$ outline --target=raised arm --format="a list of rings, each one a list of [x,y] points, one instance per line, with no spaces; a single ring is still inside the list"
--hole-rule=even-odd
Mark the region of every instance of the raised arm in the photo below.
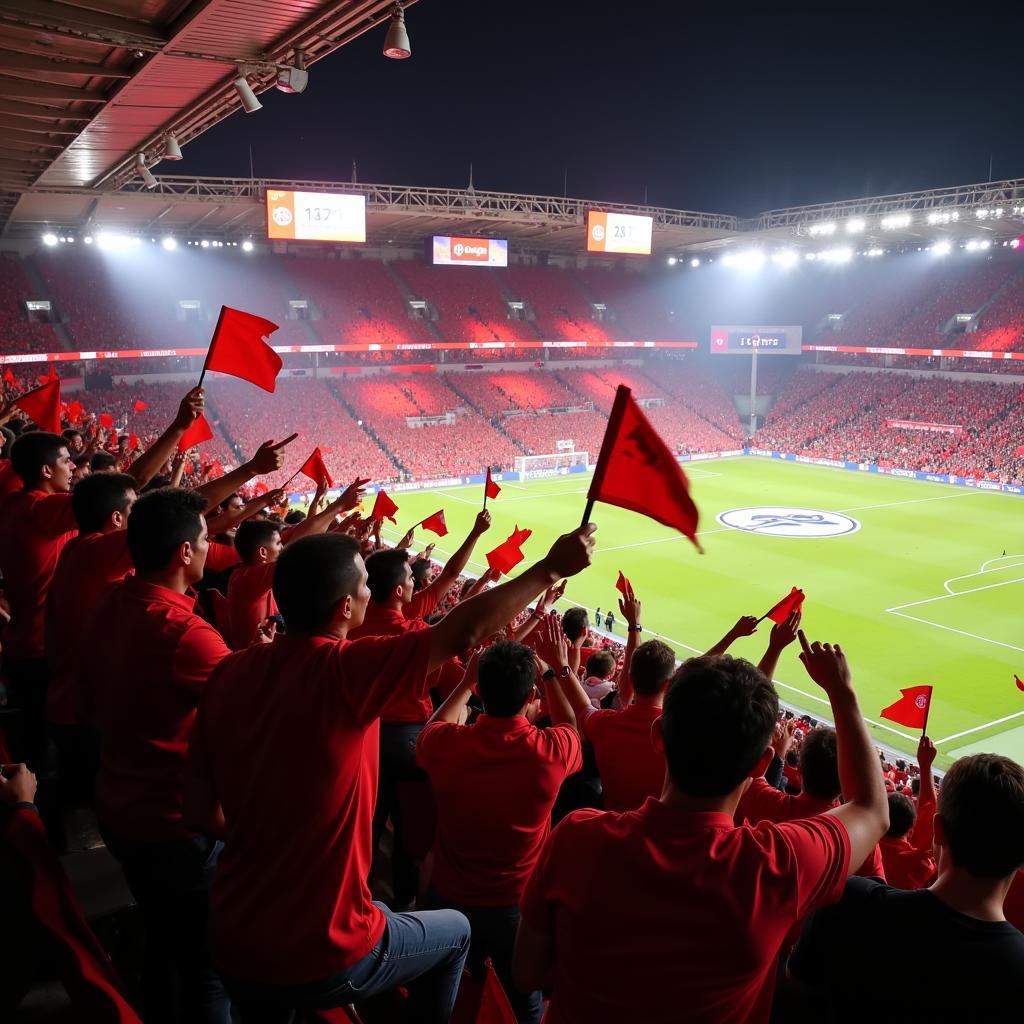
[[[580,689],[578,680],[568,664],[568,641],[561,627],[560,618],[557,613],[549,613],[540,626],[536,650],[537,656],[554,676],[548,677],[545,692],[547,708],[553,724],[571,723],[579,732],[582,725],[582,718],[573,705],[571,694],[566,684],[570,677]]]
[[[173,455],[182,436],[204,410],[204,396],[202,387],[194,387],[181,400],[177,413],[171,423],[151,446],[127,467],[126,472],[133,477],[140,489],[153,478]]]
[[[473,527],[462,544],[453,554],[437,577],[423,592],[430,594],[435,603],[439,603],[465,569],[480,536],[490,528],[491,518],[489,512],[485,510],[478,513]]]
[[[630,673],[630,667],[633,654],[638,644],[642,629],[641,622],[642,606],[640,600],[636,597],[631,585],[627,579],[627,591],[625,596],[619,600],[620,611],[627,624],[627,638],[622,666],[617,679],[620,706],[624,708],[632,704],[634,693]]]
[[[801,611],[794,611],[785,621],[773,625],[770,635],[769,643],[764,655],[757,667],[772,681],[777,664],[782,651],[796,640],[801,620]]]
[[[274,472],[282,466],[284,459],[284,448],[299,435],[293,434],[279,442],[268,441],[263,443],[251,459],[236,469],[215,480],[196,488],[196,492],[206,498],[210,508],[215,507],[254,477]]]
[[[252,498],[237,509],[229,509],[213,514],[207,518],[207,526],[209,534],[213,536],[226,531],[255,516],[267,508],[272,506],[284,497],[284,489],[275,489]]]
[[[557,539],[547,555],[517,577],[457,605],[433,628],[429,671],[433,671],[449,658],[477,646],[507,623],[534,598],[561,578],[575,576],[589,565],[594,546],[595,524],[589,524]]]
[[[736,624],[714,645],[705,652],[705,656],[719,655],[724,654],[733,643],[739,638],[751,635],[756,632],[757,620],[755,616],[746,615],[737,620]]]
[[[288,544],[302,537],[326,532],[338,514],[352,510],[358,505],[363,492],[362,488],[369,480],[357,478],[332,502],[328,503],[324,509],[318,513],[310,515],[290,529],[288,536]],[[315,506],[318,498],[314,498],[314,504],[311,509]]]
[[[918,747],[917,758],[920,770],[920,786],[917,809],[917,817],[913,831],[912,840],[914,845],[918,850],[930,852],[933,848],[934,830],[934,819],[937,805],[932,768],[936,754],[936,748],[928,737],[922,736]]]
[[[831,705],[837,736],[838,769],[842,793],[846,802],[828,813],[842,821],[849,836],[851,850],[850,873],[866,860],[889,827],[889,819],[887,798],[874,747],[860,712],[847,660],[840,646],[815,642],[809,646],[802,630],[798,634],[802,649],[800,658],[811,678],[825,690]]]
[[[536,608],[525,621],[515,631],[513,638],[516,642],[521,642],[534,631],[537,626],[544,621],[548,612],[564,593],[567,581],[563,580],[560,584],[548,588],[537,603]]]
[[[455,724],[461,724],[465,722],[467,705],[477,681],[478,675],[479,651],[475,651],[468,662],[462,681],[449,695],[428,720],[428,725],[434,722],[443,722]]]

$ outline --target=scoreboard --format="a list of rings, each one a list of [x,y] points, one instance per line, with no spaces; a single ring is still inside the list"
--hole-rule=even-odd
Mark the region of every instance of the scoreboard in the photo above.
[[[595,210],[589,210],[587,216],[587,251],[625,254],[650,255],[652,242],[653,218],[649,216],[631,215]]]
[[[275,239],[344,242],[366,242],[366,196],[359,194],[337,193],[317,193],[294,191],[268,190],[266,194],[268,239]]]
[[[710,348],[711,354],[743,354],[752,355],[755,351],[760,355],[800,355],[802,351],[802,326],[795,326],[725,325],[727,326],[712,326]]]

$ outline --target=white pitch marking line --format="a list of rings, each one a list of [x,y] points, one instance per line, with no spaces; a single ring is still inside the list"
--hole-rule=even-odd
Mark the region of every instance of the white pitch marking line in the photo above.
[[[439,494],[457,501],[475,506],[479,505],[482,509],[482,501],[477,501],[469,500],[445,490],[437,490],[431,493]]]
[[[677,537],[660,538],[652,540],[608,547],[599,548],[595,551],[595,555],[607,552],[675,541],[688,540],[685,536],[681,535]],[[724,528],[697,532],[696,536],[704,536],[724,532],[731,531],[735,532],[732,527],[722,527]]]
[[[1019,717],[1024,716],[1024,711],[1020,711],[981,725],[970,728],[935,741],[936,746],[988,728],[992,726],[998,725]]]
[[[888,503],[833,510],[838,513],[845,513],[875,509],[886,508],[909,504],[968,497],[973,497],[986,492],[974,491],[970,492],[944,495],[936,497],[917,499],[912,499]]]
[[[1020,647],[1000,641],[995,640],[952,627],[919,618],[894,609],[885,609],[890,613],[923,624],[949,631],[981,641],[1020,652],[1024,652],[1024,647]],[[958,596],[956,595],[943,595],[947,596]]]
[[[997,588],[1015,583],[1024,582],[1024,577],[1014,579],[967,589],[963,591],[951,592],[885,609],[888,612],[896,613],[900,609],[922,605],[986,590]],[[964,578],[956,577],[952,579]]]
[[[995,562],[998,562],[1014,558],[1024,558],[1024,554],[1012,554],[1010,555],[1005,555],[990,559],[983,563],[979,571],[982,572],[986,572],[988,566]]]
[[[954,596],[961,593],[970,593],[970,590],[962,591],[955,591],[950,588],[950,584],[957,581],[986,575],[1002,571],[1002,569],[1021,567],[1024,563],[1013,563],[996,569],[990,570],[983,568],[976,572],[953,577],[943,582],[943,586],[949,595]]]

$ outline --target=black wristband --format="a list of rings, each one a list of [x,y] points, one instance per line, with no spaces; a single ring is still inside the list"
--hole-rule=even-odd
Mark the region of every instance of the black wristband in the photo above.
[[[643,627],[639,624],[628,626],[627,629],[628,632],[637,632],[637,633],[641,632]]]
[[[555,678],[556,673],[554,669],[548,668],[542,675],[542,680],[549,680]]]

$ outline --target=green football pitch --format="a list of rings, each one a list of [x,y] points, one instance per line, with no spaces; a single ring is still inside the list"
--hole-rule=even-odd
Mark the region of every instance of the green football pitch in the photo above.
[[[597,544],[592,567],[570,582],[562,607],[617,608],[614,585],[620,568],[631,580],[643,606],[644,637],[661,636],[684,658],[711,645],[743,614],[761,615],[795,585],[806,592],[803,627],[809,638],[842,643],[848,654],[863,712],[878,743],[912,754],[918,739],[912,730],[879,719],[878,712],[899,697],[899,688],[930,682],[935,688],[928,732],[938,745],[940,767],[967,752],[998,751],[1024,762],[1024,694],[1014,686],[1014,673],[1024,676],[1024,635],[1020,627],[1024,577],[1023,500],[1017,496],[749,457],[692,464],[686,468],[701,516],[702,556],[684,537],[636,514],[600,504],[594,508]],[[492,530],[478,543],[470,569],[477,574],[485,567],[484,556],[518,525],[534,530],[524,549],[528,562],[544,554],[553,537],[580,524],[589,476],[579,475],[505,485],[499,498],[491,502]],[[436,555],[443,559],[460,544],[481,504],[482,486],[396,494],[398,532],[443,506],[450,533],[437,544]],[[782,700],[812,715],[830,717],[824,693],[807,677],[792,646],[780,659],[776,680]],[[753,636],[737,641],[731,652],[758,661],[768,637],[768,621]],[[418,530],[416,547],[437,538]],[[623,640],[621,618],[613,631]],[[740,528],[722,524],[723,515]]]

